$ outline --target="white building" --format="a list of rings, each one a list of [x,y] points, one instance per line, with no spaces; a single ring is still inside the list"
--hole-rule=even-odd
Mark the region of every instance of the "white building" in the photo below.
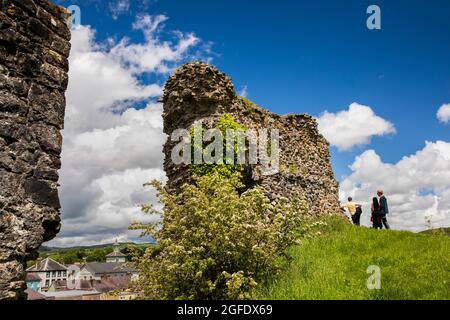
[[[79,273],[83,265],[79,264],[73,264],[68,266],[67,275],[67,288],[72,290],[81,287],[80,282],[81,280],[79,276]]]
[[[117,240],[116,241],[114,245],[113,252],[107,255],[106,258],[106,262],[109,263],[122,263],[126,262],[126,256],[121,252],[120,251],[120,246]]]
[[[39,261],[34,265],[26,270],[27,273],[32,274],[37,276],[41,279],[40,286],[40,291],[47,291],[51,287],[53,283],[57,281],[62,282],[67,280],[67,267],[60,263],[50,258],[46,258],[45,260]]]
[[[125,265],[126,257],[120,250],[120,246],[117,240],[115,241],[113,252],[106,256],[106,263],[94,262],[70,265],[68,268],[67,288],[71,290],[90,290],[100,286],[103,284],[108,284],[108,286],[122,286],[138,277],[138,273],[135,269],[130,268]]]
[[[130,281],[138,278],[139,274],[136,270],[128,267],[121,263],[103,263],[94,262],[90,263],[87,263],[81,266],[75,265],[71,265],[69,268],[69,272],[67,284],[67,288],[71,290],[89,290],[94,289],[101,284],[112,282],[113,284],[118,284],[129,283]]]
[[[99,281],[104,278],[111,277],[123,277],[130,276],[134,279],[138,275],[137,271],[124,265],[121,263],[100,263],[94,262],[92,263],[88,263],[81,267],[78,277],[82,280],[95,280]]]

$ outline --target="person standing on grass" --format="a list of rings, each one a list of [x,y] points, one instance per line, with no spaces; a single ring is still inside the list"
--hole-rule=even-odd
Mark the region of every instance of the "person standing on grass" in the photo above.
[[[362,206],[361,205],[354,202],[352,197],[348,197],[348,203],[344,205],[341,206],[341,209],[347,209],[351,216],[352,221],[354,225],[359,226],[360,226],[360,219],[362,212],[361,208]]]
[[[381,219],[382,223],[386,229],[390,229],[390,227],[387,221],[387,214],[389,214],[389,209],[387,199],[384,194],[384,191],[381,189],[380,188],[377,192],[377,194],[379,198],[380,211],[381,215]]]
[[[377,197],[374,197],[372,201],[372,205],[371,210],[372,214],[371,219],[373,226],[374,229],[382,229],[382,218],[380,210],[380,205]]]

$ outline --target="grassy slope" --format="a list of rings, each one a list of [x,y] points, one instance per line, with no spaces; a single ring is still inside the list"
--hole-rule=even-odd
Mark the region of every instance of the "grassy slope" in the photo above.
[[[439,228],[437,229],[433,229],[420,232],[423,234],[442,235],[450,236],[450,228]]]
[[[450,299],[450,237],[436,236],[384,230],[376,230],[355,227],[348,224],[339,219],[329,221],[323,236],[307,240],[300,246],[292,248],[292,253],[294,260],[280,276],[270,281],[258,294],[258,298],[267,299],[356,299]],[[366,268],[371,265],[378,265],[381,269],[381,290],[369,290],[366,285],[369,275]]]

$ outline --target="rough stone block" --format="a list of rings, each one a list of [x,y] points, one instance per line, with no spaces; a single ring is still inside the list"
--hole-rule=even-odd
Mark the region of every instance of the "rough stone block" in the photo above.
[[[293,192],[298,193],[302,199],[308,203],[311,214],[318,215],[336,214],[340,212],[338,204],[338,185],[335,179],[330,162],[329,145],[323,136],[319,134],[317,123],[311,116],[303,114],[282,116],[269,112],[238,96],[235,91],[230,79],[224,74],[212,66],[197,62],[191,62],[177,69],[169,79],[165,87],[163,100],[164,106],[164,132],[170,136],[175,129],[190,129],[196,120],[202,120],[206,127],[212,127],[218,118],[224,113],[230,113],[237,122],[250,129],[278,129],[280,133],[280,169],[277,174],[266,176],[260,174],[258,165],[248,167],[248,175],[249,185],[259,185],[264,189],[265,193],[272,201],[276,201],[279,197],[290,197]],[[164,148],[165,157],[164,166],[168,179],[168,188],[175,191],[184,183],[190,181],[188,167],[184,165],[174,165],[171,160],[171,153],[174,143],[168,140]]]
[[[2,0],[0,4],[0,299],[25,299],[25,266],[27,260],[36,256],[36,251],[43,242],[51,239],[60,231],[59,202],[57,186],[62,139],[60,131],[63,127],[65,103],[64,93],[67,86],[68,58],[70,50],[70,31],[67,25],[68,12],[48,1],[40,0]]]

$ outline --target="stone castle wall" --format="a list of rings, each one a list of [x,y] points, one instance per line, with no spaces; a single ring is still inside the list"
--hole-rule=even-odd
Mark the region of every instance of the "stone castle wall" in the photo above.
[[[37,250],[43,242],[52,239],[58,233],[60,226],[59,210],[60,206],[57,189],[62,139],[60,131],[63,127],[65,106],[65,92],[68,82],[68,59],[70,48],[70,30],[67,24],[69,13],[64,9],[45,0],[0,0],[0,243],[0,299],[23,299],[26,286],[24,280],[26,260],[35,256]]]
[[[308,203],[311,213],[317,215],[339,213],[338,196],[338,185],[335,179],[330,162],[329,144],[319,132],[316,120],[308,115],[288,115],[282,116],[272,113],[257,106],[245,99],[238,97],[229,78],[214,67],[198,62],[191,62],[177,69],[166,84],[163,101],[164,105],[164,132],[170,136],[175,129],[188,129],[198,120],[202,120],[205,126],[210,128],[214,126],[215,121],[224,113],[230,113],[237,122],[250,129],[277,128],[280,133],[280,170],[278,174],[266,176],[260,175],[257,166],[250,166],[250,178],[254,184],[262,186],[267,196],[273,201],[280,196],[289,197],[294,190]],[[176,142],[172,142],[169,138],[164,148],[165,158],[164,167],[169,180],[168,185],[169,189],[175,190],[190,178],[187,166],[183,165],[175,165],[171,160],[171,152]]]

